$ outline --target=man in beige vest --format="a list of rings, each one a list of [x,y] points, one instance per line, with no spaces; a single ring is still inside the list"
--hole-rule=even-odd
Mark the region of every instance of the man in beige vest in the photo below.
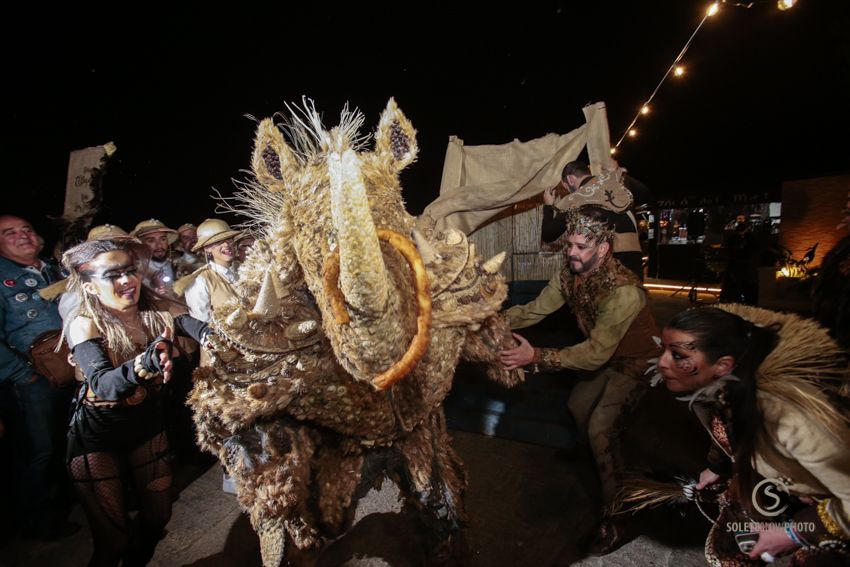
[[[159,220],[153,218],[139,222],[130,234],[143,242],[149,249],[151,253],[151,258],[146,272],[142,281],[161,295],[173,297],[173,287],[176,280],[176,272],[172,256],[171,246],[178,238],[177,231],[168,227]]]
[[[501,352],[501,359],[507,370],[525,366],[551,371],[572,370],[591,374],[589,379],[577,382],[571,393],[568,405],[579,429],[586,433],[596,462],[602,488],[603,520],[590,549],[591,553],[606,554],[623,543],[624,526],[607,516],[620,488],[619,475],[624,468],[619,445],[621,433],[618,423],[638,402],[649,385],[643,374],[648,365],[647,360],[658,355],[660,350],[653,338],[660,334],[649,310],[645,293],[638,278],[611,254],[615,234],[610,211],[596,207],[585,207],[580,211],[574,210],[567,213],[564,249],[568,260],[566,267],[554,276],[536,299],[526,305],[510,307],[505,313],[511,327],[515,329],[530,327],[567,304],[575,315],[580,328],[587,338],[583,342],[560,349],[533,347],[522,335],[514,334],[520,346]]]

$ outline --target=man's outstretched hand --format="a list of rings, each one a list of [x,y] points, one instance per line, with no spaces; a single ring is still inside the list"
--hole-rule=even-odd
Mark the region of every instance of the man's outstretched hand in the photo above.
[[[499,355],[500,359],[506,370],[512,370],[532,363],[534,358],[534,349],[526,339],[520,335],[512,332],[512,336],[519,342],[519,346],[511,349],[500,351]]]

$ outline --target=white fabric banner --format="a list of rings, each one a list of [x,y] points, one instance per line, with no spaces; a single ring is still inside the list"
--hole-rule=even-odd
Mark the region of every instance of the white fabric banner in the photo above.
[[[71,223],[85,216],[95,212],[100,200],[98,188],[92,179],[102,167],[106,159],[114,153],[116,147],[111,142],[104,145],[73,151],[70,154],[66,185],[65,201],[63,211],[63,218],[66,222]]]

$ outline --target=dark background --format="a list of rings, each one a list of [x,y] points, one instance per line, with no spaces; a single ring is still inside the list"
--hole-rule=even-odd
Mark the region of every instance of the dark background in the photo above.
[[[117,3],[98,8],[57,8],[34,4],[25,9],[9,9],[3,24],[5,209],[28,216],[49,239],[56,230],[48,215],[61,215],[69,151],[114,141],[118,148],[104,179],[104,207],[94,222],[114,222],[129,230],[140,220],[156,216],[173,227],[213,215],[212,187],[227,195],[234,189],[231,180],[249,165],[254,123],[244,115],[268,116],[306,95],[314,99],[328,126],[334,126],[345,100],[365,112],[367,128],[372,131],[388,98],[393,95],[419,132],[420,160],[403,173],[404,197],[414,215],[437,196],[447,138],[454,133],[470,144],[493,144],[569,131],[583,124],[582,105],[599,99],[607,102],[612,140],[616,141],[697,25],[709,3],[677,0],[596,2],[434,3],[339,6],[332,4],[265,7],[233,4],[219,10],[200,3],[181,7]],[[748,9],[726,5],[702,27],[684,61],[686,77],[668,80],[655,100],[652,113],[638,123],[639,137],[624,140],[618,159],[660,197],[766,191],[778,195],[782,180],[849,173],[850,21],[845,0],[800,0],[796,8],[781,13],[774,2],[762,2]]]

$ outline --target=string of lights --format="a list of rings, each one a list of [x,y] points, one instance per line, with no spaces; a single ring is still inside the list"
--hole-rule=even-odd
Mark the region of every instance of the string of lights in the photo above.
[[[750,2],[742,2],[722,0],[711,3],[706,10],[705,14],[699,22],[685,44],[666,71],[653,91],[640,107],[637,113],[623,132],[616,144],[611,148],[610,152],[614,155],[626,137],[633,138],[639,134],[636,126],[638,121],[641,117],[649,114],[651,110],[651,103],[671,74],[678,79],[685,75],[685,67],[682,62],[694,39],[706,21],[719,12],[721,5],[746,8],[769,3],[774,0],[754,0]],[[788,10],[796,5],[797,0],[775,0],[779,10]]]

